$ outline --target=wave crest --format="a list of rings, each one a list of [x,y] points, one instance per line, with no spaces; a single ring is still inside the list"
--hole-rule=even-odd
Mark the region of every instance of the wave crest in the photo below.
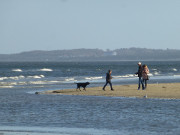
[[[54,70],[47,68],[42,68],[44,69],[40,69],[40,71],[52,72]]]
[[[17,72],[22,72],[22,70],[20,69],[12,69],[12,71]]]

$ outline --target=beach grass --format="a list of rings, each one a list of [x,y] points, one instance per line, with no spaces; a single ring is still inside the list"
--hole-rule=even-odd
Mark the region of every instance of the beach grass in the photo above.
[[[146,90],[137,90],[137,84],[129,85],[119,85],[113,86],[114,90],[115,91],[111,91],[109,86],[107,86],[105,91],[102,90],[102,86],[100,87],[87,87],[85,92],[82,87],[80,92],[80,90],[73,89],[57,90],[55,90],[42,92],[41,94],[47,94],[66,95],[77,95],[96,96],[100,96],[119,97],[127,97],[146,98],[152,98],[171,99],[180,99],[180,83],[163,83],[159,84],[148,84]]]

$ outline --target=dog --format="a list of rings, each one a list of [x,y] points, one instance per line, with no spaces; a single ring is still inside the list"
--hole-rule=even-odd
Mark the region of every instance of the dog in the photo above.
[[[91,83],[87,82],[85,83],[76,83],[77,85],[77,89],[75,90],[79,89],[81,92],[80,87],[81,87],[85,88],[82,90],[86,90],[86,86],[90,84]]]

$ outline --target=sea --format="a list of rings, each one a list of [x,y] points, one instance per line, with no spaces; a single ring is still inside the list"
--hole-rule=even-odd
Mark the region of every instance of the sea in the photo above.
[[[0,135],[83,135],[180,135],[180,99],[155,99],[114,97],[92,96],[59,95],[48,95],[34,94],[37,92],[41,92],[49,90],[55,90],[72,89],[76,90],[76,82],[91,82],[87,87],[104,87],[107,70],[112,69],[112,84],[117,85],[138,84],[138,78],[135,74],[138,69],[137,61],[99,61],[97,62],[0,62]],[[141,61],[142,63],[147,65],[150,71],[148,84],[153,83],[173,83],[180,82],[180,61]]]

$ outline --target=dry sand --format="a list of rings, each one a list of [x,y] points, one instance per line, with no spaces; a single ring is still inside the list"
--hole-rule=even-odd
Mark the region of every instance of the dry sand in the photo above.
[[[81,91],[74,89],[57,90],[47,91],[39,94],[51,94],[70,95],[79,95],[96,96],[100,96],[119,97],[128,97],[147,98],[152,98],[171,99],[180,99],[180,83],[163,83],[161,84],[148,84],[147,89],[145,90],[137,90],[137,84],[135,85],[119,85],[113,86],[114,90],[115,91],[111,91],[109,86],[107,85],[105,92],[104,90],[103,92],[102,87],[87,87],[85,92],[82,87],[81,90]]]

